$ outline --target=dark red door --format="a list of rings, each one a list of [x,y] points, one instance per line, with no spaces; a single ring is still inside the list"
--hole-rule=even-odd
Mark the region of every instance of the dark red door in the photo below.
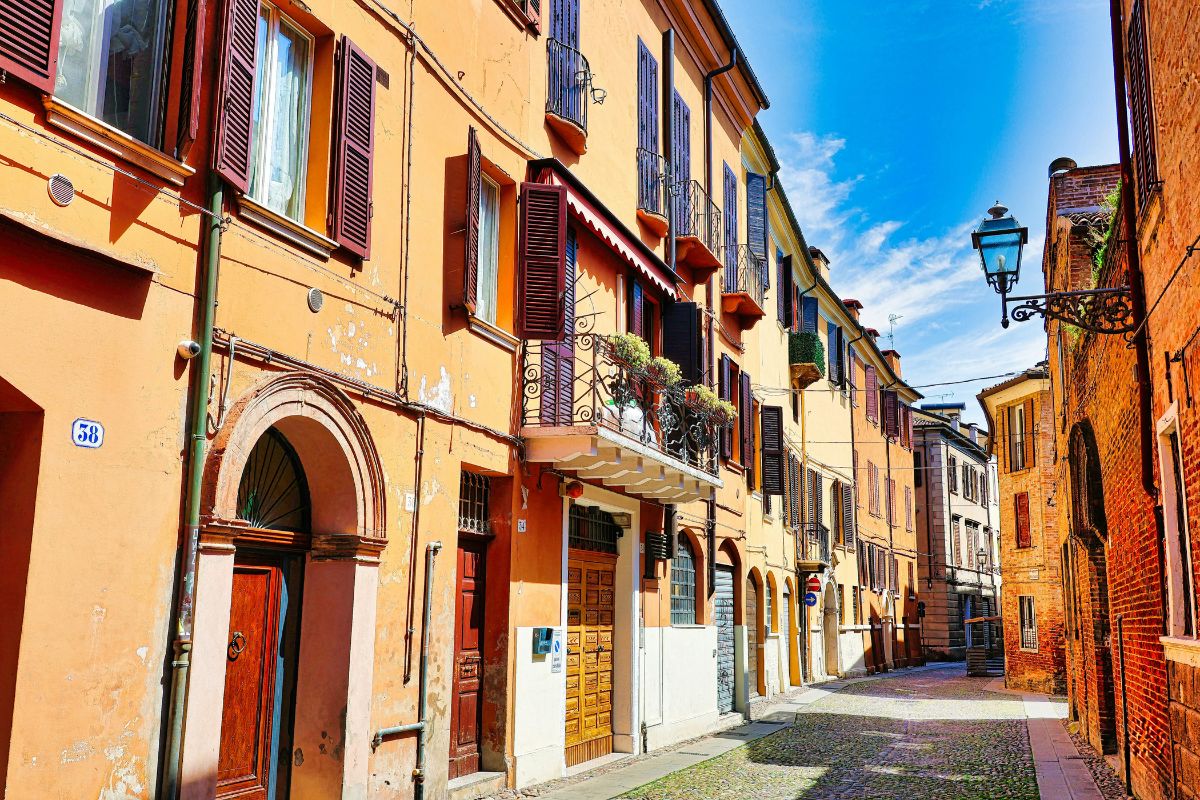
[[[234,568],[230,622],[226,651],[226,674],[217,784],[217,798],[235,796],[252,800],[264,800],[269,797],[272,782],[276,681],[283,571],[276,563],[237,563]]]
[[[485,614],[486,542],[462,542],[458,549],[456,587],[455,646],[449,777],[453,778],[480,771],[480,741],[482,702],[483,643]]]

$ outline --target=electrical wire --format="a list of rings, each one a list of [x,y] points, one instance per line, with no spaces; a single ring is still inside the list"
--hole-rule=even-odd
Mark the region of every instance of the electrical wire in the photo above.
[[[1187,247],[1184,255],[1141,322],[1136,329],[1129,334],[1127,338],[1131,343],[1139,337],[1148,323],[1150,318],[1157,308],[1191,256],[1200,249],[1200,234],[1194,240],[1192,244]]]

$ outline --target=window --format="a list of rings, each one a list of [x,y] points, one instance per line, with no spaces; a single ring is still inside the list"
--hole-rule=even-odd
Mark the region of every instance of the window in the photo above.
[[[879,420],[879,402],[878,379],[875,367],[872,365],[865,365],[866,418],[871,422],[877,424]]]
[[[914,531],[913,503],[913,498],[912,487],[904,487],[905,503],[905,527],[906,531]]]
[[[845,589],[844,584],[837,584],[838,607],[840,611],[840,624],[845,625],[848,623],[847,616],[849,610],[846,603]]]
[[[1011,406],[1007,409],[1009,442],[1008,447],[1009,463],[1008,467],[1010,472],[1022,471],[1027,467],[1026,458],[1028,453],[1027,436],[1027,426],[1029,422],[1027,414],[1032,402],[1028,401],[1022,405]]]
[[[914,450],[914,485],[919,488],[923,486],[924,478],[924,460],[923,453],[918,450]]]
[[[950,456],[949,461],[949,468],[948,472],[949,482],[949,491],[954,494],[959,493],[958,480],[958,459],[954,456]]]
[[[311,78],[313,55],[313,39],[270,4],[262,3],[259,8],[257,31],[257,86],[254,106],[253,149],[248,196],[272,211],[297,221],[303,220],[308,153],[308,130],[311,113]]]
[[[1190,637],[1196,635],[1195,616],[1195,600],[1193,586],[1193,566],[1191,554],[1185,486],[1182,477],[1182,450],[1177,422],[1173,406],[1165,423],[1159,424],[1159,456],[1163,487],[1163,512],[1164,550],[1166,555],[1168,622],[1168,635]]]
[[[887,517],[889,525],[896,525],[895,480],[888,478],[887,483],[888,490],[887,497]]]
[[[1029,496],[1027,492],[1021,492],[1014,495],[1014,514],[1016,533],[1016,548],[1027,548],[1032,547],[1029,512]]]
[[[676,625],[696,625],[696,574],[695,559],[690,540],[681,531],[676,537],[676,551],[671,563],[671,624]]]
[[[1133,140],[1137,195],[1139,208],[1143,207],[1149,196],[1158,186],[1158,182],[1153,103],[1149,69],[1149,54],[1144,6],[1144,0],[1134,2],[1128,30],[1128,57],[1129,69],[1128,80],[1130,115],[1130,126]]]
[[[499,245],[500,187],[488,177],[481,174],[479,192],[479,235],[478,272],[478,296],[475,316],[494,326],[497,320],[497,313],[499,282]]]
[[[832,540],[835,545],[845,545],[844,515],[838,506],[842,501],[843,493],[841,481],[833,480],[831,487],[831,495],[834,501],[833,513],[831,515],[831,524]]]
[[[166,0],[63,0],[57,72],[54,89],[55,97],[145,143],[157,146],[162,136],[163,100],[167,61],[166,40],[168,13]]]
[[[490,499],[490,479],[486,476],[463,470],[460,479],[459,530],[479,534],[491,534],[489,509]]]
[[[771,583],[767,580],[766,585],[765,630],[767,634],[772,633],[775,629],[773,621],[773,588]]]
[[[862,624],[862,614],[861,587],[855,586],[852,591],[853,613],[853,618],[854,624],[858,625]]]
[[[951,549],[955,551],[953,560],[955,565],[960,567],[963,566],[963,543],[961,539],[962,533],[962,522],[961,517],[955,516],[952,519],[952,530]]]
[[[910,599],[915,598],[916,588],[914,573],[914,563],[911,561],[907,561],[906,566],[908,593]]]
[[[1031,596],[1019,596],[1020,646],[1022,650],[1036,651],[1038,649],[1036,616],[1035,611],[1035,598]]]

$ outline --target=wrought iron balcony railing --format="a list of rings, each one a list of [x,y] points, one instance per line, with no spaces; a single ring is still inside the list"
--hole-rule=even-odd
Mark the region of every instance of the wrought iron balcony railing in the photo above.
[[[747,294],[761,310],[765,308],[765,260],[751,250],[749,245],[742,244],[726,248],[725,270],[723,291],[727,294]]]
[[[554,38],[547,38],[549,80],[546,111],[570,122],[586,133],[587,122],[588,92],[592,82],[592,75],[588,61],[579,50]]]
[[[665,215],[669,202],[667,165],[664,156],[640,146],[636,151],[638,191],[638,209],[657,215]]]
[[[802,528],[802,536],[797,537],[797,559],[803,561],[820,561],[829,564],[830,558],[830,532],[827,527],[818,523],[803,523]]]
[[[668,457],[714,476],[718,474],[716,451],[718,427],[726,421],[718,420],[691,404],[686,388],[658,386],[646,370],[633,368],[615,358],[606,336],[593,333],[573,334],[561,342],[525,341],[522,350],[522,427],[602,427],[625,436]]]
[[[699,239],[711,253],[718,254],[722,247],[722,215],[717,205],[705,192],[699,181],[691,180],[684,182],[677,182],[672,185],[673,205],[675,215],[676,233],[677,237],[693,237]]]

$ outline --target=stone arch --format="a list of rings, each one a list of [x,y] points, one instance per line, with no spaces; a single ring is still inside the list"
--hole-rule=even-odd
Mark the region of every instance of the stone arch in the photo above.
[[[254,445],[273,427],[287,439],[304,467],[313,507],[312,526],[314,536],[349,535],[372,539],[386,539],[386,500],[382,465],[367,424],[348,396],[327,379],[309,374],[294,372],[264,377],[234,402],[224,423],[214,439],[206,460],[202,502],[206,523],[231,524],[237,519],[237,492],[243,469]]]

